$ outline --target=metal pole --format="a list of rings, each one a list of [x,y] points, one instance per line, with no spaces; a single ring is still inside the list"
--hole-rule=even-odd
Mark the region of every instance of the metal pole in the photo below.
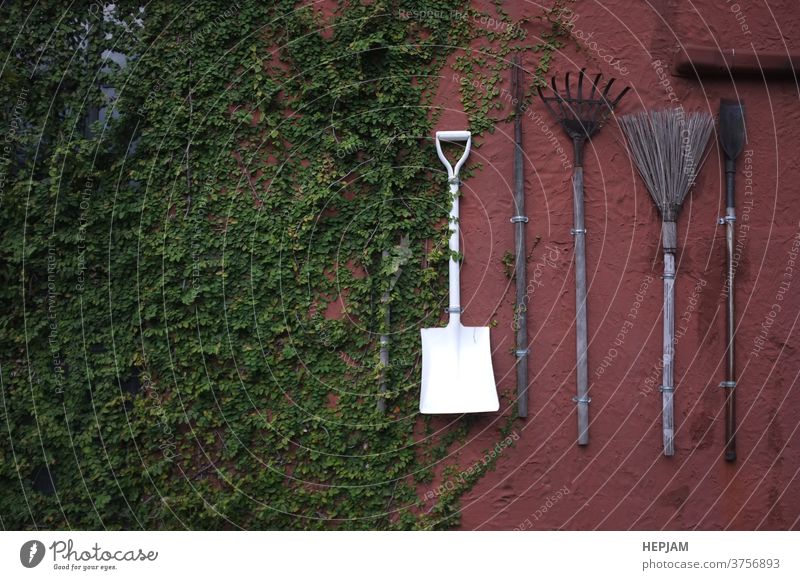
[[[520,61],[515,57],[512,67],[512,94],[515,101],[515,122],[514,195],[515,215],[511,218],[515,231],[515,270],[516,292],[515,320],[516,332],[516,368],[518,416],[524,418],[528,416],[528,358],[529,352],[527,332],[527,305],[525,300],[527,288],[526,269],[526,249],[525,228],[528,218],[525,214],[524,174],[522,136],[522,88],[520,82]]]

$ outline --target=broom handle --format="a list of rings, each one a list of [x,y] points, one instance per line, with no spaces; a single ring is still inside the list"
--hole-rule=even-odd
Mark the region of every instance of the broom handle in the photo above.
[[[583,169],[582,162],[583,140],[576,140],[574,144],[576,161],[573,178],[574,226],[572,233],[574,238],[576,293],[576,343],[577,359],[576,364],[577,386],[577,395],[574,399],[577,405],[578,429],[578,445],[587,445],[589,441],[589,418],[588,367],[587,313],[586,308],[587,293],[585,247],[584,200]]]
[[[663,370],[661,392],[662,390],[663,416],[663,434],[664,456],[674,456],[674,406],[673,402],[674,392],[673,368],[674,350],[674,308],[675,254],[671,251],[664,251],[664,274],[663,278],[664,290],[663,335]]]

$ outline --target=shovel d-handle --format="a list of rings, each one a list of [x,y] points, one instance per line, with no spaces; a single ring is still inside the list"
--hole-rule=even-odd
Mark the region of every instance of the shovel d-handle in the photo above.
[[[449,243],[450,256],[449,263],[449,325],[460,323],[460,316],[462,309],[460,303],[460,265],[452,256],[460,254],[459,233],[459,200],[458,193],[460,182],[458,176],[461,169],[468,157],[471,146],[471,133],[467,131],[437,131],[436,136],[436,148],[438,156],[447,170],[452,203],[449,219],[450,234]],[[465,142],[464,152],[454,166],[448,160],[441,147],[441,142]]]
[[[459,188],[460,183],[458,179],[459,172],[469,155],[471,147],[471,133],[468,131],[438,131],[436,134],[436,148],[439,158],[447,169],[451,193],[456,194]],[[442,150],[441,142],[453,142],[451,143],[466,142],[464,151],[461,157],[453,167]]]

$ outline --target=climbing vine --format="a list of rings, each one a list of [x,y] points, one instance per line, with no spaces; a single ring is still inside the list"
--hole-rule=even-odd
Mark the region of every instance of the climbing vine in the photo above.
[[[430,17],[465,10],[454,0],[340,2],[330,14],[292,1],[207,1],[188,4],[75,1],[66,12],[58,3],[11,4],[1,25],[2,111],[0,290],[4,307],[0,315],[0,410],[5,436],[0,444],[0,524],[5,528],[218,529],[222,528],[393,529],[449,527],[457,523],[459,498],[484,472],[478,469],[430,509],[421,508],[419,488],[436,479],[454,444],[469,437],[470,419],[460,419],[443,435],[416,413],[419,379],[419,327],[438,324],[446,295],[446,216],[449,203],[429,141],[436,115],[429,112],[442,65],[452,52],[477,40],[475,19]],[[473,132],[492,130],[499,78],[485,79],[494,88],[483,96],[461,91]],[[524,22],[483,38],[493,48],[478,58],[500,61],[526,43]],[[541,44],[529,48],[545,61],[558,42],[548,23]],[[391,340],[389,364],[379,358],[381,335]],[[467,75],[479,69],[458,55],[456,69]],[[508,422],[497,438],[511,433]]]

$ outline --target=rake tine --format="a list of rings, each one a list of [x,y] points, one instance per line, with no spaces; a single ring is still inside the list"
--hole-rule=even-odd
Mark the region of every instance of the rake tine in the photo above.
[[[553,100],[558,104],[559,109],[561,112],[561,118],[568,118],[568,112],[565,108],[564,103],[564,98],[558,91],[556,78],[554,75],[551,79],[551,83],[552,87],[555,97]],[[555,113],[555,116],[558,117],[558,113]]]
[[[602,73],[598,73],[595,77],[593,83],[592,81],[592,86],[591,91],[589,97],[590,100],[595,98],[595,95],[597,90],[599,86],[600,79],[602,78]]]
[[[612,86],[614,83],[616,79],[615,78],[611,78],[606,85],[602,95],[602,100],[606,102],[607,103],[609,103],[608,99],[608,95]]]
[[[562,99],[560,95],[555,101],[557,104],[561,114],[556,113],[556,117],[564,120],[569,119],[570,110],[568,105],[564,102],[563,97]]]
[[[538,93],[543,103],[547,109],[552,116],[557,118],[558,114],[556,110],[551,106],[550,102],[551,98],[545,97],[541,88],[542,87],[537,87]]]
[[[552,89],[556,97],[560,100],[561,96],[557,88],[556,78],[555,76],[551,78],[551,83]]]
[[[576,113],[576,117],[580,119],[583,115],[586,107],[587,106],[583,98],[583,84],[585,73],[585,68],[580,69],[577,85],[577,91],[576,96],[572,104],[574,109]]]
[[[613,109],[618,105],[621,100],[630,89],[632,87],[625,87],[618,96],[613,102],[611,106],[612,110]]]
[[[570,74],[568,71],[565,76],[565,84],[566,98],[571,101],[570,80]]]
[[[544,103],[548,111],[553,117],[557,119],[558,117],[558,113],[549,103],[545,101]]]

